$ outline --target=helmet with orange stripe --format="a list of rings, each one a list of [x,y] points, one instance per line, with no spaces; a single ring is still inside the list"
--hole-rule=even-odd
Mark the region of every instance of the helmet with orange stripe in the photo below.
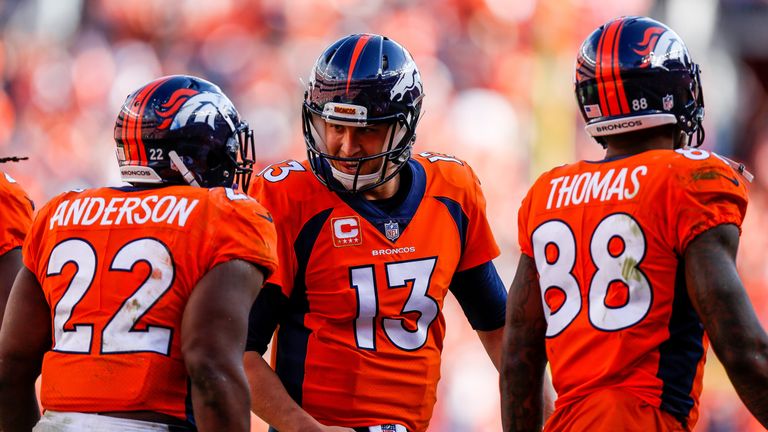
[[[315,63],[309,79],[302,110],[303,130],[311,169],[319,180],[331,189],[341,192],[361,192],[373,189],[393,178],[410,158],[416,127],[420,117],[423,95],[423,86],[418,69],[411,55],[402,45],[384,36],[373,34],[354,34],[342,38],[327,47]],[[325,122],[346,127],[372,127],[383,124],[389,125],[381,152],[361,157],[343,157],[329,153],[325,138]],[[374,172],[360,173],[364,164],[376,166]],[[338,163],[357,168],[347,172],[337,169]]]
[[[600,143],[605,145],[604,137],[673,124],[684,143],[689,145],[694,132],[697,137],[695,145],[700,146],[704,138],[702,123],[704,115],[704,106],[699,67],[693,62],[683,41],[673,30],[658,21],[645,17],[620,17],[604,24],[587,37],[579,50],[575,70],[575,92],[581,113],[587,124],[585,130]]]
[[[173,75],[157,79],[141,87],[128,96],[119,113],[115,124],[114,135],[117,146],[117,154],[122,180],[132,184],[157,184],[161,185],[186,184],[203,187],[231,186],[235,183],[246,192],[252,171],[254,146],[252,133],[247,124],[241,120],[235,107],[218,86],[200,78],[184,75]]]

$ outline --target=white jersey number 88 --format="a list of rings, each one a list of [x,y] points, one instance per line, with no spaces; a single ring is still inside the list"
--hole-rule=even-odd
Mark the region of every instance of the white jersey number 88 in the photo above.
[[[610,215],[601,221],[593,232],[589,246],[590,256],[597,270],[592,277],[588,293],[588,314],[590,323],[597,329],[605,331],[616,331],[636,325],[647,315],[652,303],[653,293],[650,283],[639,267],[646,253],[646,241],[641,227],[633,217],[623,212]],[[577,244],[573,231],[564,221],[552,220],[539,226],[532,235],[534,257],[539,274],[544,313],[548,323],[546,337],[553,337],[565,330],[581,311],[582,302],[580,285],[572,272],[576,263]],[[621,306],[613,307],[605,304],[612,282],[622,282],[628,289],[627,302]],[[546,301],[546,295],[549,289],[557,289],[565,296],[562,304],[553,312]],[[612,252],[609,246],[615,237],[624,245],[619,252]],[[556,258],[547,257],[547,248],[551,245],[557,249]]]

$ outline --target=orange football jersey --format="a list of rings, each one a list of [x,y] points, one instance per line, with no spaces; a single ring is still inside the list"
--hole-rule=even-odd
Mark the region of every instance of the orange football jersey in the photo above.
[[[522,252],[535,260],[539,275],[547,327],[546,347],[558,396],[556,408],[561,408],[601,389],[620,388],[669,413],[692,427],[698,417],[698,402],[707,343],[702,324],[689,299],[684,278],[682,257],[688,245],[697,235],[720,224],[741,225],[747,207],[747,192],[743,182],[724,160],[702,149],[648,151],[629,157],[597,162],[581,162],[556,168],[542,175],[527,194],[519,213],[519,239]]]
[[[245,260],[262,267],[268,276],[276,269],[276,233],[270,217],[264,208],[251,198],[224,188],[203,189],[186,186],[171,186],[157,189],[109,188],[67,192],[55,198],[40,211],[34,222],[23,251],[25,265],[37,276],[51,309],[53,341],[51,350],[45,354],[42,369],[41,399],[44,410],[92,412],[148,410],[163,413],[182,419],[190,419],[188,378],[181,350],[181,322],[188,298],[200,279],[216,265],[235,259]]]
[[[0,256],[11,250],[22,246],[26,234],[31,224],[33,211],[33,207],[32,202],[14,179],[7,174],[0,172]]]
[[[424,153],[407,162],[412,185],[401,206],[389,216],[358,194],[334,194],[314,177],[307,162],[288,161],[266,168],[250,190],[274,215],[278,236],[280,267],[269,282],[279,285],[289,300],[288,315],[280,320],[275,356],[276,370],[291,396],[311,415],[324,424],[357,427],[395,423],[405,425],[410,432],[426,430],[436,398],[445,325],[441,310],[454,273],[491,261],[499,252],[485,216],[485,201],[475,174],[465,162],[443,155]]]

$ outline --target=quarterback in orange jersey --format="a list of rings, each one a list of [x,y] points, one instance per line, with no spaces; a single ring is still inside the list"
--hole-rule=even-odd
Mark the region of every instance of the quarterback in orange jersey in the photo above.
[[[485,215],[485,203],[477,177],[465,161],[432,152],[411,157],[415,128],[419,119],[423,90],[418,70],[409,53],[400,44],[380,35],[354,34],[333,43],[319,58],[312,73],[303,109],[304,129],[309,161],[287,161],[264,169],[249,192],[269,209],[277,226],[280,266],[255,303],[247,349],[246,366],[252,388],[253,411],[282,432],[303,430],[426,431],[436,397],[445,324],[441,309],[449,290],[455,295],[495,365],[498,361],[504,320],[506,293],[491,260],[499,254]],[[274,349],[276,374],[261,357],[278,324],[279,328]]]
[[[248,383],[241,364],[250,308],[263,282],[277,268],[276,233],[270,214],[256,201],[232,188],[236,178],[246,188],[251,169],[252,136],[229,99],[212,83],[191,76],[177,75],[154,80],[129,96],[118,117],[115,132],[122,179],[133,186],[73,191],[58,195],[39,211],[23,248],[24,268],[13,289],[8,309],[8,323],[0,334],[0,422],[4,431],[44,431],[119,430],[142,431],[156,430],[247,431],[250,424]],[[42,370],[41,402],[46,414],[40,420],[34,393],[34,380]]]
[[[30,226],[34,209],[32,202],[14,179],[9,175],[0,170],[0,324],[2,321],[3,315],[9,294],[15,278],[19,270],[23,266],[21,248],[26,234]],[[0,162],[6,161],[0,157]]]
[[[768,424],[768,338],[759,323],[737,273],[735,262],[741,224],[747,208],[746,180],[751,180],[743,168],[716,154],[697,149],[704,139],[702,124],[704,109],[698,66],[692,62],[683,41],[665,25],[645,17],[623,17],[608,22],[590,35],[579,50],[575,79],[576,96],[589,133],[606,148],[605,160],[560,166],[544,174],[535,182],[521,205],[519,215],[520,263],[509,293],[502,368],[502,403],[504,426],[507,431],[539,431],[542,426],[540,385],[547,360],[551,366],[553,383],[558,394],[555,411],[544,426],[544,431],[690,431],[696,423],[707,347],[710,341],[742,400],[764,426]]]

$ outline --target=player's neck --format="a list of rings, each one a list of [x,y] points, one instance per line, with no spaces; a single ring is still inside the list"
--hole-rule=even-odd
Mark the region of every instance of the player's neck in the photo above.
[[[363,197],[368,200],[376,200],[387,199],[392,197],[396,194],[399,189],[400,185],[400,172],[391,179],[380,186],[370,190],[362,193]]]
[[[605,158],[611,158],[625,156],[629,156],[652,150],[666,149],[671,150],[675,148],[674,144],[674,140],[666,136],[659,136],[640,141],[622,140],[609,141],[607,145]]]

